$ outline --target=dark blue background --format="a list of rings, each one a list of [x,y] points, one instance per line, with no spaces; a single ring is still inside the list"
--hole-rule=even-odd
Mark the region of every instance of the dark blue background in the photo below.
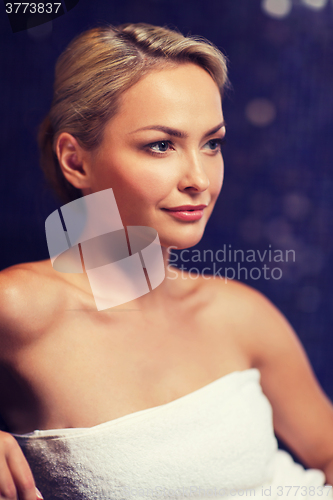
[[[272,18],[263,11],[259,0],[124,0],[120,2],[100,0],[80,0],[77,6],[65,15],[41,27],[13,34],[3,6],[0,5],[1,59],[1,103],[2,113],[0,138],[1,146],[1,269],[20,262],[48,258],[44,227],[45,218],[60,205],[45,186],[38,164],[36,137],[38,125],[47,112],[51,100],[54,66],[57,57],[73,37],[80,32],[101,23],[145,22],[179,28],[181,32],[202,35],[215,43],[228,56],[232,88],[225,97],[224,110],[228,131],[224,155],[226,167],[222,193],[199,249],[211,249],[215,252],[226,244],[228,248],[248,250],[295,249],[296,261],[283,264],[265,262],[270,267],[282,267],[282,279],[247,279],[247,283],[262,291],[282,310],[297,332],[307,352],[319,380],[328,395],[333,399],[333,383],[332,370],[333,340],[331,332],[333,297],[331,285],[333,236],[332,228],[333,90],[333,4],[330,0],[323,10],[308,9],[300,0],[296,0],[289,15],[280,19]],[[268,99],[276,113],[275,118],[265,126],[256,126],[248,117],[248,104],[259,98]],[[247,266],[261,268],[264,264],[258,261]]]

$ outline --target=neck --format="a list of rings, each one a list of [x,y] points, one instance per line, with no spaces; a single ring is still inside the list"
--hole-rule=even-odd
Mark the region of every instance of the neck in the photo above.
[[[89,248],[90,242],[85,246],[81,244],[82,252],[86,266],[85,272],[81,274],[62,273],[62,277],[90,295],[92,294],[98,311],[106,310],[112,308],[154,309],[178,293],[175,283],[178,275],[177,270],[169,267],[169,252],[167,248],[160,247],[159,243],[155,244],[152,238],[141,238],[142,234],[130,234],[132,255],[123,254],[124,245],[113,245],[104,237],[93,241],[93,247]],[[68,261],[63,268],[69,270],[73,264],[70,259],[71,255],[69,252],[67,259]],[[117,250],[115,255],[114,248]]]

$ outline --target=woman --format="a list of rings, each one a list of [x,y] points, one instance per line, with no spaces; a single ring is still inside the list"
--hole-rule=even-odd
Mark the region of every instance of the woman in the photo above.
[[[224,56],[209,43],[167,29],[141,24],[91,29],[73,41],[57,62],[53,104],[40,132],[42,166],[53,186],[66,202],[112,188],[123,225],[153,227],[159,236],[166,269],[166,279],[154,290],[119,307],[97,311],[87,275],[54,271],[49,260],[15,266],[1,272],[1,373],[4,382],[0,388],[1,414],[13,435],[0,433],[0,490],[2,497],[29,500],[36,498],[34,478],[45,499],[69,498],[74,499],[197,496],[231,496],[247,488],[265,496],[288,496],[289,484],[299,496],[332,495],[321,486],[333,482],[333,406],[318,385],[300,342],[283,316],[260,293],[240,283],[213,279],[185,280],[167,269],[169,247],[187,248],[196,244],[201,238],[221,188],[223,176],[221,146],[226,131],[220,99],[227,80]],[[295,464],[288,454],[276,448],[274,432],[286,441],[312,471]],[[17,442],[22,446],[33,476]]]

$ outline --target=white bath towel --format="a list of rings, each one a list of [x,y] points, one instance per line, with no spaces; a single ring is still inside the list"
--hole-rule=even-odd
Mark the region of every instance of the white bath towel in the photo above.
[[[233,372],[192,393],[166,404],[127,415],[93,427],[35,431],[24,435],[15,435],[31,466],[38,487],[46,500],[106,500],[176,498],[230,498],[243,496],[268,497],[272,499],[287,498],[298,498],[306,500],[333,498],[330,488],[323,488],[325,477],[323,472],[315,469],[307,470],[293,461],[289,454],[278,449],[272,423],[272,409],[260,386],[260,373],[258,369],[252,368],[247,370]]]

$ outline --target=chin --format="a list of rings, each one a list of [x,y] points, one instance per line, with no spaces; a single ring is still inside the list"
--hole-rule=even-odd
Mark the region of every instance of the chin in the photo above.
[[[171,247],[175,247],[180,250],[192,247],[199,243],[203,236],[204,232],[204,228],[199,230],[193,231],[185,231],[178,234],[174,233],[174,234],[167,237],[161,234],[159,234],[161,245],[166,248]]]

